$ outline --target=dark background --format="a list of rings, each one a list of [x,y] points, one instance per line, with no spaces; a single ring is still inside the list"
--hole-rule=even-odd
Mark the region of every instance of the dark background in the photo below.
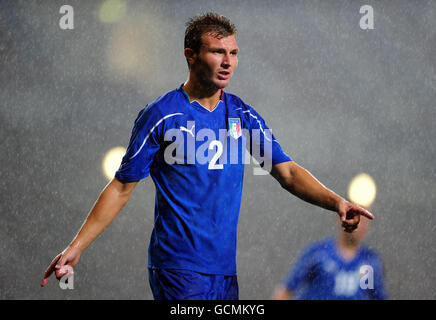
[[[0,299],[152,299],[146,268],[148,242],[152,228],[155,190],[150,178],[139,183],[130,201],[114,222],[83,254],[75,272],[74,290],[61,290],[53,277],[45,289],[39,287],[43,272],[54,256],[71,241],[107,181],[100,166],[105,153],[114,146],[127,146],[134,120],[140,109],[158,96],[179,86],[188,77],[183,52],[184,23],[192,16],[208,11],[215,11],[231,19],[238,27],[239,66],[227,91],[238,95],[263,116],[286,152],[327,186],[345,197],[350,179],[361,172],[371,174],[377,185],[377,197],[371,209],[376,216],[366,242],[380,253],[385,265],[387,290],[391,299],[435,299],[436,276],[434,270],[436,261],[434,208],[436,203],[435,136],[436,1],[172,1],[127,1],[123,18],[115,23],[103,23],[98,17],[104,1],[10,1],[0,0],[0,207]],[[246,171],[238,233],[238,273],[241,299],[269,299],[276,285],[284,278],[303,248],[310,242],[338,233],[335,214],[308,204],[288,194],[269,176],[254,176],[250,168]],[[367,4],[374,7],[375,30],[361,30],[359,7]],[[74,7],[74,31],[59,28],[60,8],[65,3]]]

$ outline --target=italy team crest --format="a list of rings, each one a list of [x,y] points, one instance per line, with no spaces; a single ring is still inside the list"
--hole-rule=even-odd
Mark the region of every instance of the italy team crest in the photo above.
[[[228,119],[229,127],[229,133],[234,139],[238,139],[242,135],[240,118],[230,118]]]

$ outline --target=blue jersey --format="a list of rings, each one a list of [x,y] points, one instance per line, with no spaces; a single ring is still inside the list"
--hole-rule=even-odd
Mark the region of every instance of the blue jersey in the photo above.
[[[186,92],[180,87],[156,99],[142,110],[136,119],[129,145],[120,167],[115,176],[119,181],[138,181],[150,175],[156,187],[154,226],[150,240],[148,268],[161,268],[184,269],[211,274],[236,275],[236,251],[237,225],[241,199],[246,147],[262,166],[268,163],[272,165],[291,160],[284,152],[258,113],[236,96],[222,91],[220,101],[211,112],[196,101],[190,101]]]
[[[352,260],[347,262],[339,255],[335,239],[329,239],[316,243],[308,247],[297,262],[295,267],[288,276],[285,285],[297,299],[306,300],[352,300],[385,299],[387,298],[384,286],[384,279],[382,263],[378,256],[375,252],[364,246],[360,247],[356,255]]]

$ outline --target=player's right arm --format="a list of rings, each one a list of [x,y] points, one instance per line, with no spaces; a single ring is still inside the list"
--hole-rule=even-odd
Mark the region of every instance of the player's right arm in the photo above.
[[[59,279],[69,272],[67,266],[73,268],[78,262],[81,254],[112,222],[130,198],[131,195],[138,182],[124,182],[114,178],[103,190],[92,208],[76,236],[67,248],[55,257],[46,270],[40,286],[45,286],[51,274],[55,272],[56,277]]]
[[[128,147],[119,169],[115,174],[115,178],[107,185],[100,195],[82,226],[76,236],[71,243],[66,249],[55,257],[47,269],[40,286],[45,286],[51,274],[55,272],[56,277],[59,279],[68,273],[78,262],[81,254],[104,230],[114,219],[128,201],[137,183],[149,175],[150,168],[157,152],[160,148],[160,139],[163,134],[163,120],[182,114],[178,113],[163,115],[155,104],[151,104],[140,111],[135,121]]]

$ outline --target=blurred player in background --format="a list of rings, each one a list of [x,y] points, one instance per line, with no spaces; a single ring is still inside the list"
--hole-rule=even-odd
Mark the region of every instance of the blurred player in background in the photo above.
[[[156,187],[154,228],[151,237],[148,257],[149,281],[155,299],[221,299],[238,299],[238,286],[236,272],[236,255],[237,225],[241,201],[244,164],[241,149],[245,151],[242,141],[246,136],[252,144],[247,148],[253,157],[289,192],[306,201],[337,213],[340,217],[344,228],[350,232],[356,228],[362,215],[372,219],[372,214],[366,210],[345,200],[327,188],[285,154],[259,114],[237,96],[223,91],[228,84],[238,63],[238,48],[236,40],[236,28],[228,19],[217,14],[209,13],[189,20],[185,34],[185,46],[184,53],[189,69],[188,80],[176,89],[158,98],[141,111],[136,119],[127,151],[114,178],[104,189],[75,238],[66,249],[55,257],[45,273],[40,286],[45,286],[53,271],[58,279],[68,273],[68,267],[73,268],[78,262],[81,254],[113,220],[128,201],[137,183],[150,175]],[[236,154],[236,158],[226,158]],[[262,84],[259,80],[259,91]]]
[[[299,259],[289,273],[285,281],[275,291],[273,298],[279,300],[297,299],[302,300],[362,300],[373,299],[378,300],[387,298],[384,283],[384,274],[382,262],[378,254],[373,250],[365,246],[362,242],[369,228],[369,222],[367,218],[362,218],[359,225],[355,231],[351,233],[341,231],[336,238],[329,238],[313,243],[306,248]]]

